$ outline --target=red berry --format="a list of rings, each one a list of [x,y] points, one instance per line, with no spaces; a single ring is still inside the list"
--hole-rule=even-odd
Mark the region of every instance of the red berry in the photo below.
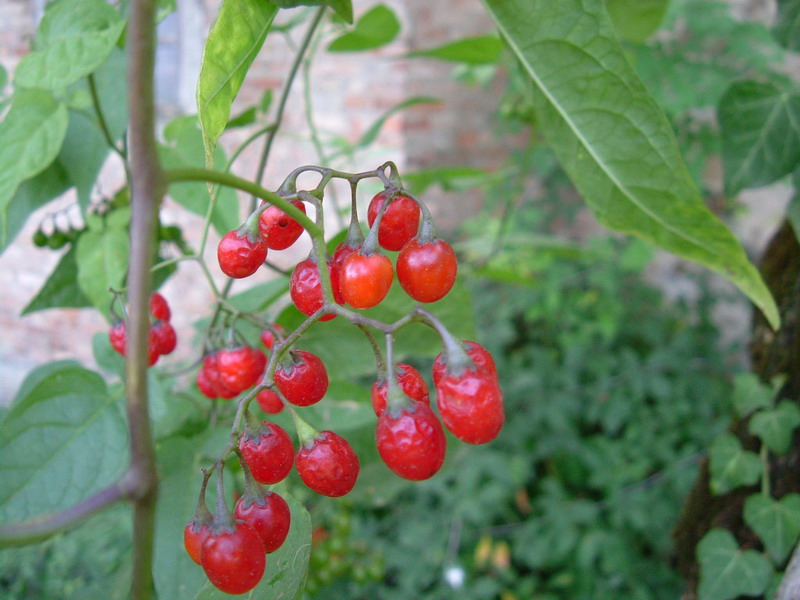
[[[201,547],[201,563],[206,574],[212,584],[223,592],[230,594],[243,594],[256,587],[262,578],[266,564],[264,545],[258,533],[249,525],[243,522],[236,522],[234,531],[224,530],[215,536],[212,531]]]
[[[446,449],[446,440],[444,432],[436,416],[427,404],[415,401],[413,407],[402,409],[396,417],[388,409],[379,418],[376,430],[376,442],[379,454],[388,467],[398,475],[406,479],[417,481],[430,478],[439,470],[444,461]]]
[[[393,277],[393,270],[391,262],[388,257],[378,252],[368,255],[363,254],[359,251],[353,253],[344,260],[339,276],[339,285],[344,301],[355,308],[369,308],[377,305],[385,298],[389,291]]]
[[[171,316],[171,312],[168,304],[165,298],[158,292],[155,292],[150,296],[149,307],[151,313],[156,320],[165,321],[169,321]]]
[[[266,357],[261,350],[245,346],[221,350],[217,354],[217,368],[219,375],[219,379],[222,385],[237,394],[255,385],[263,374],[267,362]]]
[[[314,404],[322,399],[327,391],[329,382],[327,371],[321,359],[315,355],[301,350],[293,350],[289,352],[293,362],[288,367],[280,363],[274,373],[275,383],[288,402],[298,406],[308,406]]]
[[[333,497],[338,497],[346,494],[354,487],[360,468],[360,464],[357,456],[347,441],[338,435],[330,431],[324,431],[308,446],[302,446],[296,457],[295,462],[298,473],[305,484],[310,488],[320,494]]]
[[[256,398],[260,408],[265,412],[269,414],[278,414],[283,410],[284,406],[283,402],[277,394],[271,390],[265,389],[258,393],[257,398]]]
[[[431,242],[421,243],[418,238],[414,238],[403,247],[397,259],[397,273],[399,282],[408,295],[419,302],[434,302],[444,297],[451,289],[455,281],[457,273],[457,259],[451,246],[443,240],[439,239]]]
[[[254,478],[262,484],[274,484],[284,479],[291,471],[294,455],[294,447],[290,438],[284,429],[275,424],[264,421],[261,429],[252,435],[246,430],[241,433],[239,448]]]
[[[118,321],[113,325],[109,331],[109,340],[113,349],[121,355],[125,357],[126,343],[126,326],[124,321]]]
[[[167,321],[158,321],[151,329],[157,340],[157,347],[159,354],[163,355],[172,353],[175,349],[177,344],[177,339],[174,327]]]
[[[334,297],[335,301],[339,304],[344,304],[345,301],[341,291],[340,275],[342,266],[344,262],[350,255],[359,250],[360,246],[351,247],[345,242],[338,245],[329,263],[329,269]]]
[[[197,387],[202,394],[210,399],[215,399],[218,397],[215,389],[209,379],[205,368],[201,368],[198,372],[196,378]]]
[[[445,373],[436,385],[437,405],[444,424],[457,438],[467,443],[482,444],[493,440],[499,433],[504,421],[503,401],[496,375],[486,368],[476,367],[464,369],[460,374]]]
[[[487,370],[491,373],[496,376],[497,373],[495,363],[490,353],[482,346],[478,343],[473,341],[463,341],[462,346],[467,353],[469,357],[478,368]],[[433,365],[432,374],[434,385],[437,385],[439,381],[445,374],[447,367],[444,358],[444,353],[440,353],[436,358]]]
[[[285,335],[285,328],[278,324],[274,324],[271,329],[266,329],[261,332],[260,337],[261,341],[265,348],[271,350],[276,342],[280,340]]]
[[[395,365],[395,372],[397,380],[403,392],[413,400],[428,404],[430,400],[427,384],[421,374],[413,367],[409,365],[399,363]],[[373,384],[371,391],[371,395],[372,403],[376,416],[380,417],[383,413],[386,407],[387,384],[385,379],[380,379]]]
[[[291,521],[291,515],[289,507],[285,500],[275,492],[267,492],[263,497],[254,502],[249,502],[243,497],[237,501],[234,512],[235,518],[245,522],[258,532],[267,553],[273,553],[281,547],[289,532]]]
[[[214,391],[216,397],[226,399],[230,399],[234,397],[239,393],[225,385],[220,376],[218,363],[219,351],[207,355],[204,359],[202,368],[205,372],[205,376],[211,387]]]
[[[269,249],[278,250],[283,250],[294,244],[303,232],[303,227],[277,206],[271,205],[261,213],[259,220],[259,233]],[[303,202],[299,200],[290,202],[296,207],[305,214],[306,210]]]
[[[237,230],[227,232],[220,242],[218,248],[218,259],[221,270],[228,276],[232,278],[246,278],[256,272],[266,259],[268,249],[266,244],[260,238],[251,243],[246,234],[240,237]]]
[[[380,246],[387,250],[398,251],[411,239],[417,234],[420,218],[420,209],[414,200],[406,196],[400,195],[393,199],[386,209],[381,219],[378,232],[378,239]],[[371,228],[376,219],[384,200],[391,194],[390,190],[386,190],[373,197],[368,208],[368,224]]]
[[[297,264],[292,274],[290,282],[290,295],[294,304],[300,312],[309,317],[321,307],[324,302],[318,267],[311,257]],[[320,321],[329,321],[337,316],[333,314],[323,316]]]
[[[109,340],[113,349],[123,356],[126,356],[127,342],[126,324],[121,321],[113,325],[109,332]],[[148,332],[148,365],[151,366],[156,363],[161,353],[160,350],[161,344],[160,339],[154,328],[150,328]]]
[[[201,564],[201,551],[202,545],[211,532],[211,527],[207,524],[202,524],[193,519],[187,523],[184,529],[184,546],[191,559],[197,564]]]

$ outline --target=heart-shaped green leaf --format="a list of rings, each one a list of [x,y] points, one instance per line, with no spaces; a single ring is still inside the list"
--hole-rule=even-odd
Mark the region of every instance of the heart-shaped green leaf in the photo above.
[[[761,594],[766,588],[772,574],[772,569],[767,559],[761,554],[753,550],[741,550],[730,532],[723,529],[713,529],[706,534],[697,546],[697,558],[700,565],[700,580],[698,588],[698,600],[730,600],[741,595],[753,596]]]
[[[767,551],[777,565],[782,564],[796,543],[800,534],[800,494],[788,494],[779,500],[759,494],[755,494],[747,498],[744,509],[744,517],[746,524],[757,533]]]

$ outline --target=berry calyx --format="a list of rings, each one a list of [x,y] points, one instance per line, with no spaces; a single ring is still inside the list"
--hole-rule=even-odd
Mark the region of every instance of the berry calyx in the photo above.
[[[219,243],[217,255],[221,271],[231,278],[245,278],[256,272],[266,259],[268,248],[266,244],[257,234],[252,238],[241,229],[228,232]]]
[[[409,365],[397,363],[394,370],[397,382],[398,382],[402,391],[413,400],[419,402],[423,402],[429,405],[430,400],[428,387],[422,375],[413,367]],[[376,381],[371,388],[371,397],[372,403],[376,416],[380,417],[384,412],[386,408],[387,398],[387,383],[385,377]]]
[[[392,264],[388,257],[379,252],[367,253],[362,249],[349,255],[343,262],[339,276],[339,287],[344,301],[355,308],[365,309],[375,306],[385,298],[390,289],[394,273]]]
[[[398,280],[408,295],[419,302],[429,303],[439,300],[449,292],[455,281],[457,273],[457,259],[451,246],[443,240],[437,239],[425,241],[415,237],[403,247],[397,259],[397,272]]]
[[[331,431],[322,431],[313,441],[302,446],[296,456],[295,463],[298,473],[305,484],[311,489],[322,495],[333,497],[338,497],[347,494],[355,485],[360,469],[360,464],[357,456],[350,445],[345,439]]]
[[[400,251],[406,243],[417,234],[420,220],[420,211],[415,201],[407,196],[400,194],[393,199],[386,208],[379,224],[378,241],[381,247],[387,250],[394,251]],[[385,200],[391,196],[392,190],[384,190],[373,197],[368,207],[368,225],[372,227]]]
[[[282,546],[289,532],[291,521],[291,515],[289,507],[285,500],[275,492],[262,492],[252,497],[248,494],[243,495],[237,502],[234,511],[235,518],[245,522],[249,525],[259,534],[267,554],[275,552]]]
[[[303,232],[303,227],[276,205],[270,205],[261,214],[259,220],[259,231],[268,248],[274,250],[283,250],[289,247],[297,241]],[[306,210],[303,202],[295,199],[290,203],[305,214]]]
[[[230,594],[243,594],[256,587],[262,578],[266,565],[265,550],[264,545],[257,531],[247,523],[238,520],[231,529],[224,528],[217,532],[215,528],[201,546],[201,564],[211,583],[223,592]]]
[[[398,411],[387,410],[380,416],[376,429],[376,444],[381,457],[387,466],[396,474],[406,479],[417,481],[430,478],[440,469],[444,461],[446,450],[446,437],[439,421],[427,403],[414,401],[413,406],[404,408]]]
[[[276,424],[265,421],[252,430],[249,426],[240,435],[239,449],[255,480],[264,484],[274,484],[284,479],[291,472],[294,456],[294,447],[290,438],[286,431]]]
[[[168,304],[165,298],[159,292],[154,292],[151,296],[149,302],[149,311],[156,320],[165,321],[169,321],[171,316],[171,312]]]
[[[301,313],[307,316],[312,315],[324,305],[324,299],[318,266],[312,257],[297,264],[291,276],[290,283],[290,295],[294,304]],[[319,321],[326,321],[336,318],[334,313],[321,317]]]
[[[258,393],[256,399],[259,406],[263,411],[269,414],[278,414],[283,410],[284,406],[283,402],[279,396],[273,391],[269,389],[264,389]]]
[[[329,382],[327,371],[324,364],[320,358],[309,352],[301,350],[292,350],[289,354],[289,360],[284,363],[279,364],[274,373],[274,380],[280,391],[289,403],[299,406],[308,406],[320,401],[327,391]]]

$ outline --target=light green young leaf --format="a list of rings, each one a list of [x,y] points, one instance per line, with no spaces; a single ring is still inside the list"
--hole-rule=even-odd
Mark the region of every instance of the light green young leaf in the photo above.
[[[338,15],[338,16],[348,23],[353,23],[353,15],[352,0],[272,0],[272,2],[281,8],[293,8],[299,6],[330,6]]]
[[[377,5],[362,15],[357,21],[354,28],[332,41],[328,48],[329,52],[347,52],[371,50],[388,44],[396,38],[400,31],[400,23],[392,10],[384,5]]]
[[[800,0],[778,0],[778,14],[773,29],[773,34],[780,44],[789,50],[796,51],[800,48],[800,27],[797,26],[800,21]]]
[[[773,83],[763,83],[755,81],[742,81],[732,84],[720,101],[718,113],[722,138],[722,149],[726,190],[728,194],[732,195],[743,189],[768,184],[796,169],[800,163],[800,95],[791,92]]]
[[[261,48],[278,9],[273,3],[260,0],[223,0],[218,17],[211,29],[205,46],[197,90],[198,115],[202,132],[208,167],[213,165],[213,150],[228,121],[232,104],[236,97],[246,74]]]
[[[669,3],[668,0],[606,0],[606,7],[619,37],[634,43],[644,43],[656,30],[662,21]]]
[[[771,386],[763,384],[755,374],[748,372],[738,374],[734,377],[733,386],[733,404],[736,412],[739,417],[745,417],[757,410],[771,406],[774,392]]]
[[[800,535],[800,494],[788,494],[779,500],[759,494],[755,494],[747,498],[744,508],[744,518],[746,523],[759,537],[776,565],[781,565],[785,560],[795,545]]]
[[[602,0],[483,0],[500,31],[535,87],[535,101],[538,129],[545,135],[564,168],[599,220],[611,229],[634,234],[669,251],[726,275],[764,312],[773,328],[779,325],[778,311],[767,287],[733,235],[705,206],[684,164],[671,125],[634,72],[616,38]]]
[[[431,58],[446,61],[465,63],[473,65],[497,63],[501,55],[504,47],[503,43],[498,37],[491,35],[463,39],[431,49],[411,52],[406,56],[413,57]]]
[[[0,426],[0,479],[4,482],[0,489],[0,521],[5,522],[29,519],[65,509],[112,483],[124,470],[127,464],[127,438],[124,418],[101,377],[73,362],[63,361],[42,366],[27,377]]]
[[[105,61],[115,46],[126,24],[113,7],[102,0],[58,0],[48,4],[37,33],[35,50],[23,57],[15,72],[15,86],[56,90],[66,87],[91,73]]]
[[[63,256],[40,290],[22,311],[21,316],[50,308],[82,308],[92,306],[77,284],[78,271],[75,257],[76,253],[74,246],[70,248]]]
[[[762,472],[763,466],[758,456],[754,453],[743,449],[738,439],[732,433],[724,433],[715,440],[710,448],[709,457],[710,480],[711,490],[715,495],[721,495],[737,487],[755,484],[758,480]]]
[[[127,230],[121,227],[97,231],[88,231],[82,234],[77,244],[76,257],[78,272],[77,278],[80,289],[96,308],[106,315],[109,314],[111,298],[109,287],[117,289],[121,288],[127,274],[129,241]]]
[[[760,411],[753,416],[749,425],[750,432],[757,436],[774,453],[780,455],[785,454],[789,449],[794,429],[800,424],[800,408],[793,402],[784,399],[774,409]]]
[[[697,545],[697,558],[700,565],[700,580],[698,588],[698,600],[730,600],[741,595],[750,596],[760,595],[766,588],[773,572],[768,560],[761,554],[753,550],[741,550],[732,534],[725,529],[711,529]]]

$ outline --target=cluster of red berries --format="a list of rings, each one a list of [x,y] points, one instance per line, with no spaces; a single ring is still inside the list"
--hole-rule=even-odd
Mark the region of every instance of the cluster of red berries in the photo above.
[[[172,353],[175,349],[177,344],[177,337],[175,329],[170,323],[171,311],[165,298],[160,293],[156,292],[150,296],[149,308],[153,321],[150,326],[148,340],[148,364],[151,366],[155,364],[160,356]],[[113,349],[124,357],[126,355],[127,339],[126,322],[118,318],[109,330],[109,340]]]

